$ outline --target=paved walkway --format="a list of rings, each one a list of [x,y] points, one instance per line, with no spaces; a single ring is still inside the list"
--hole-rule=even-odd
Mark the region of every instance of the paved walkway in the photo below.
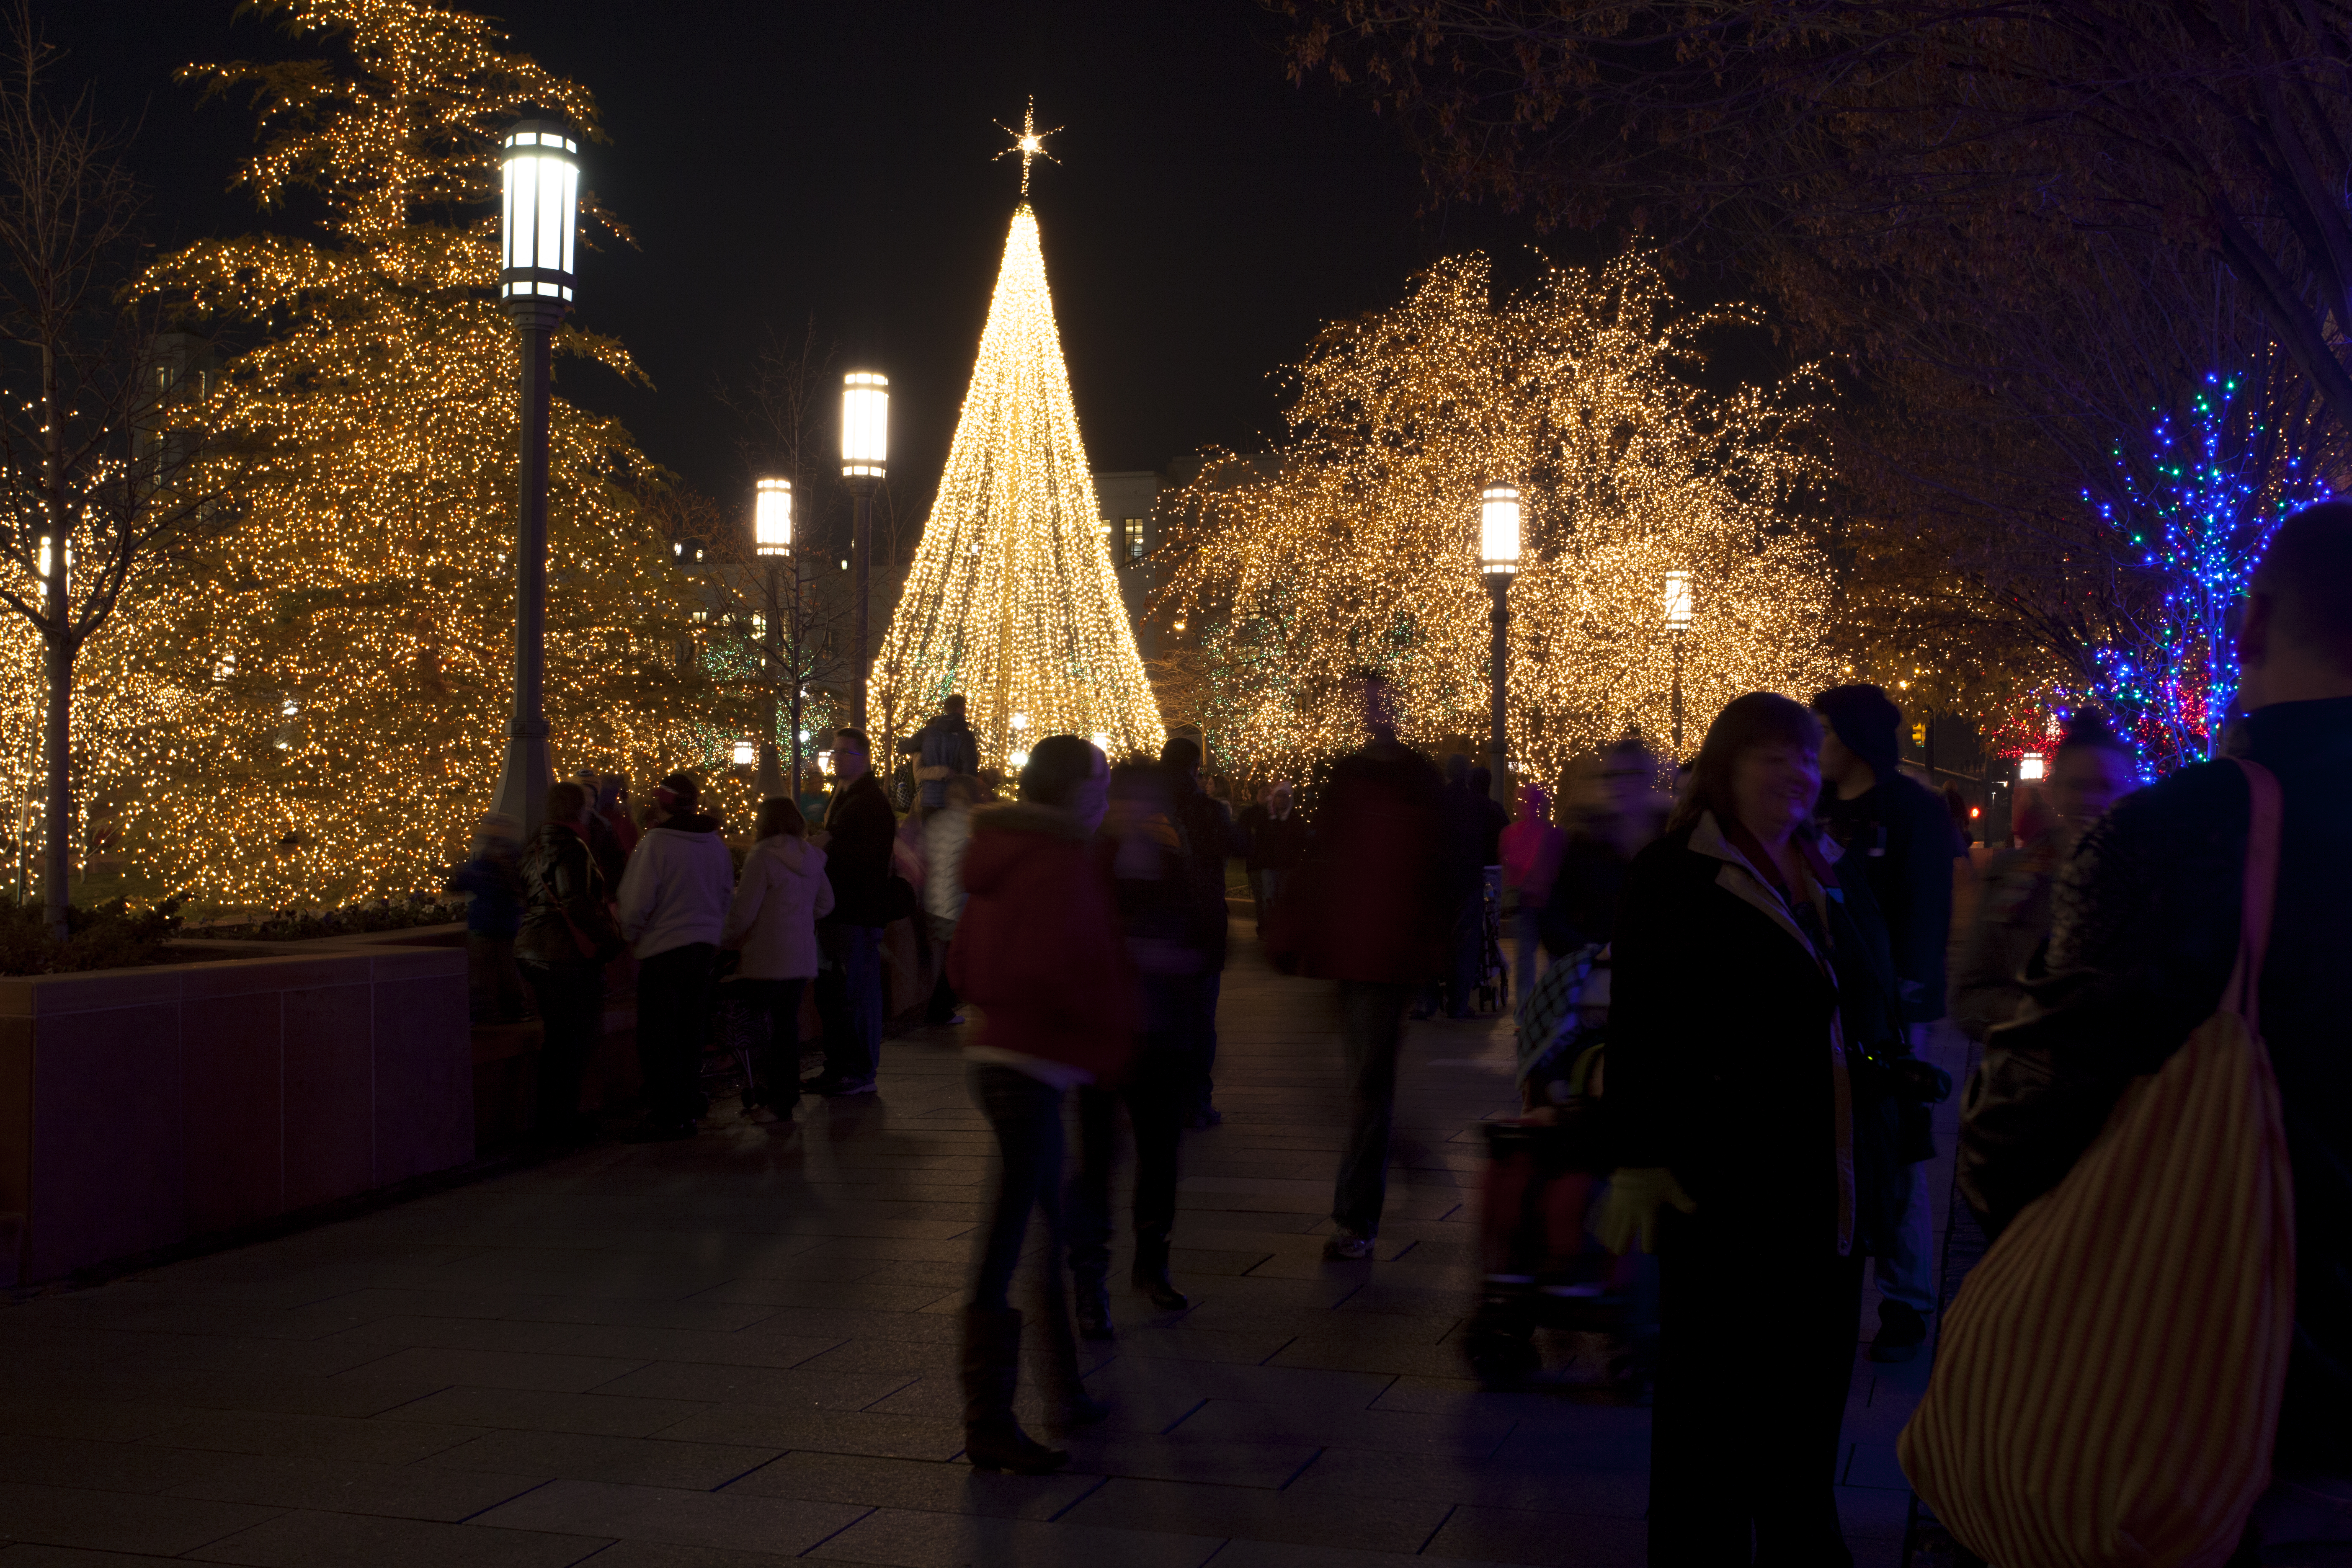
[[[1118,1342],[1098,1348],[1090,1386],[1115,1408],[1108,1426],[1073,1439],[1070,1472],[1039,1480],[977,1475],[961,1462],[953,1358],[957,1312],[990,1182],[990,1134],[966,1098],[950,1033],[891,1041],[878,1100],[814,1105],[802,1132],[736,1128],[680,1145],[609,1146],[279,1240],[0,1308],[0,1568],[195,1561],[274,1566],[751,1568],[784,1560],[903,1565],[1113,1563],[1118,1568],[1369,1568],[1406,1559],[1604,1567],[1642,1562],[1648,1411],[1591,1394],[1484,1394],[1465,1376],[1457,1341],[1472,1288],[1479,1120],[1511,1110],[1505,1025],[1415,1024],[1408,1038],[1388,1221],[1373,1264],[1320,1262],[1341,1100],[1326,986],[1275,976],[1238,941],[1223,1006],[1222,1128],[1188,1136],[1175,1271],[1196,1305],[1171,1317],[1120,1289]],[[1863,1563],[1894,1568],[1907,1504],[1891,1443],[1926,1372],[1857,1362],[1842,1507]],[[1776,1376],[1770,1345],[1757,1346],[1755,1376]]]

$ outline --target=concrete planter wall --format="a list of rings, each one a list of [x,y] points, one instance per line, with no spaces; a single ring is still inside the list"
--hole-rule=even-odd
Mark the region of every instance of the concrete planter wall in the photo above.
[[[396,944],[401,932],[385,939],[282,944],[262,956],[64,975],[0,978],[0,1284],[27,1283],[300,1210],[467,1162],[474,1152],[473,1074],[463,949]]]

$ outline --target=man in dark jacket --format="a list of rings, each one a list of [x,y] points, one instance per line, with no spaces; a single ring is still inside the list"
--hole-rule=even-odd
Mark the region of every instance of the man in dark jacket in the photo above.
[[[887,922],[892,849],[898,816],[870,769],[869,745],[865,732],[845,727],[837,731],[833,755],[836,781],[821,831],[811,840],[826,852],[825,869],[835,895],[835,910],[818,925],[822,959],[814,994],[824,1028],[825,1071],[810,1088],[827,1097],[874,1093],[886,1004],[879,949],[882,927]]]
[[[1440,895],[1443,786],[1433,765],[1396,740],[1391,689],[1384,676],[1360,671],[1368,744],[1339,763],[1322,796],[1312,851],[1298,874],[1297,893],[1278,905],[1266,946],[1279,965],[1337,982],[1351,1125],[1336,1175],[1328,1260],[1370,1258],[1384,1204],[1386,1163],[1393,1112],[1397,1058],[1405,1010],[1413,992],[1436,969],[1444,929]]]
[[[1822,725],[1821,821],[1843,849],[1845,874],[1865,873],[1886,927],[1906,1038],[1915,1051],[1925,1045],[1927,1027],[1945,1012],[1945,956],[1950,925],[1954,859],[1959,848],[1948,812],[1939,797],[1898,770],[1900,710],[1880,687],[1855,683],[1822,692],[1812,702]],[[1933,1215],[1924,1161],[1910,1166],[1906,1218],[1873,1263],[1880,1292],[1880,1325],[1869,1353],[1875,1362],[1912,1360],[1926,1340],[1926,1314],[1935,1310]],[[1924,1106],[1906,1113],[1924,1121]]]
[[[2352,766],[2352,505],[2331,501],[2283,522],[2251,584],[2237,640],[2244,729],[2236,751],[2275,774],[2284,801],[2273,920],[2259,990],[2260,1026],[2279,1082],[2293,1181],[2297,1253],[2295,1321],[2271,1491],[2255,1510],[2251,1533],[2266,1563],[2341,1561],[2352,1541],[2352,1016],[2345,1006],[2352,931],[2352,813],[2344,808]],[[2130,1079],[2158,1068],[2220,1003],[2238,946],[2251,798],[2241,770],[2225,762],[2191,766],[2122,801],[2085,836],[2053,889],[2054,928],[2018,1020],[1990,1031],[1961,1123],[1959,1176],[1963,1193],[1994,1232],[2062,1180],[2098,1131]]]
[[[1198,742],[1178,735],[1164,744],[1160,762],[1169,776],[1173,803],[1172,815],[1189,866],[1195,918],[1191,940],[1202,961],[1191,988],[1189,1016],[1181,1029],[1195,1064],[1193,1097],[1186,1120],[1192,1126],[1215,1126],[1223,1118],[1213,1104],[1213,1068],[1217,1047],[1216,1016],[1228,943],[1228,911],[1225,896],[1226,861],[1239,848],[1236,830],[1227,806],[1202,792],[1199,777],[1202,752]]]

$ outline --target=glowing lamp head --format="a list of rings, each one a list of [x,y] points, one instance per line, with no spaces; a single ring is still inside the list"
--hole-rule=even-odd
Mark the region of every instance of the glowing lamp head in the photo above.
[[[518,122],[508,132],[502,145],[503,196],[499,289],[502,300],[515,313],[558,317],[573,302],[579,174],[576,138],[559,121],[533,120]]]
[[[869,372],[851,372],[845,376],[842,419],[842,471],[845,477],[883,478],[887,470],[888,386],[887,376]]]
[[[788,553],[792,544],[793,515],[793,491],[790,479],[770,478],[757,480],[754,520],[755,551],[761,556],[777,556]]]
[[[1028,727],[1029,718],[1025,712],[1016,712],[1011,715],[1010,725],[1016,731],[1024,731]]]
[[[2046,776],[2046,764],[2043,753],[2037,752],[2028,752],[2021,754],[2019,763],[2018,778],[2021,782],[2039,782]]]
[[[1670,629],[1682,630],[1692,625],[1695,610],[1695,597],[1691,574],[1686,571],[1670,571],[1664,574],[1663,605],[1664,623]]]
[[[1007,761],[1010,766],[1017,770],[1025,767],[1029,760],[1028,751],[1016,749],[1008,752]]]
[[[1507,484],[1487,485],[1481,497],[1481,569],[1489,575],[1506,575],[1517,573],[1521,552],[1522,503],[1517,488]]]
[[[757,764],[757,743],[751,739],[738,739],[731,743],[730,755],[732,765],[739,767],[748,767]]]

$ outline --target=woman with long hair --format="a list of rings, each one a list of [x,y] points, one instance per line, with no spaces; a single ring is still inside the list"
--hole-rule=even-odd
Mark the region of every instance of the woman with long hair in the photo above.
[[[800,1100],[801,994],[819,966],[815,921],[833,910],[834,893],[825,871],[825,852],[809,844],[806,821],[792,799],[778,797],[763,801],[758,818],[757,839],[744,860],[719,946],[740,953],[740,964],[722,987],[752,1002],[767,1021],[769,1044],[755,1055],[744,1094],[745,1118],[759,1122],[789,1121]]]
[[[1661,837],[1633,859],[1613,934],[1613,986],[1604,1100],[1620,1147],[1601,1229],[1613,1247],[1655,1243],[1661,1262],[1660,1354],[1653,1428],[1649,1562],[1656,1565],[1849,1564],[1833,1499],[1834,1459],[1858,1335],[1863,1259],[1893,1226],[1882,1162],[1870,1156],[1881,1122],[1873,1054],[1902,1049],[1885,932],[1862,876],[1841,876],[1814,827],[1821,731],[1802,705],[1766,692],[1733,700],[1707,731],[1687,794]]]

